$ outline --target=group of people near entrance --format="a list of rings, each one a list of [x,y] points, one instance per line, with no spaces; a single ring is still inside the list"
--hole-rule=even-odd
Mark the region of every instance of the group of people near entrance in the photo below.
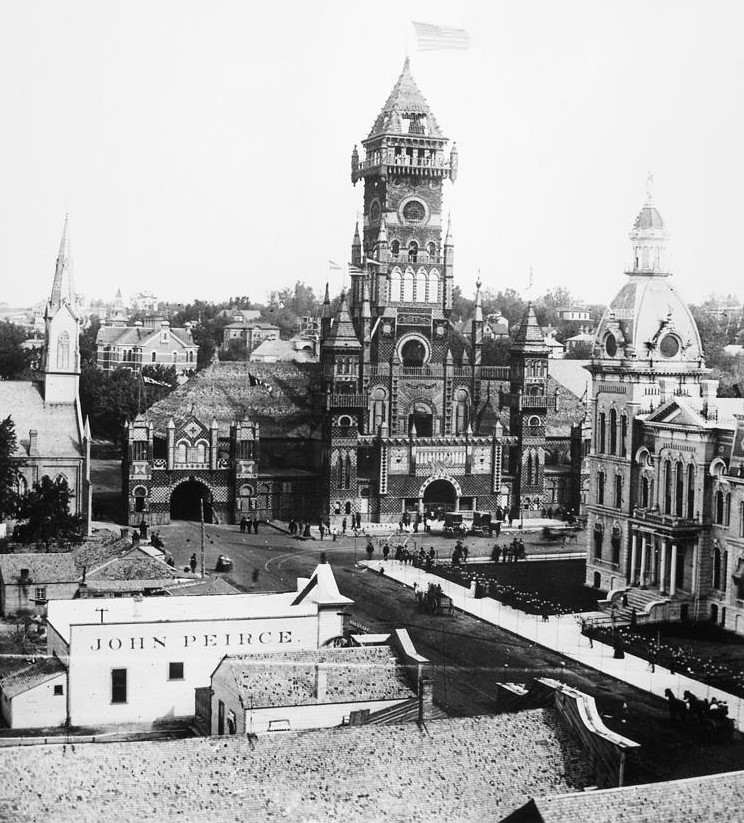
[[[491,560],[496,563],[500,562],[515,562],[521,559],[525,559],[526,555],[525,546],[522,538],[515,537],[509,545],[502,548],[497,544],[494,545],[491,555]]]
[[[257,517],[253,517],[250,521],[245,516],[240,519],[240,529],[241,533],[249,533],[250,535],[252,529],[254,534],[259,534],[259,521]]]
[[[288,530],[291,536],[298,538],[311,538],[310,527],[310,521],[306,522],[295,520],[294,518],[290,518],[288,522]]]

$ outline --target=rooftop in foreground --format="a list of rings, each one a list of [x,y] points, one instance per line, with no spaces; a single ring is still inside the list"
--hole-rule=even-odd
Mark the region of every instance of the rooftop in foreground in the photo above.
[[[153,743],[77,744],[74,753],[61,747],[34,746],[0,752],[0,781],[14,790],[0,801],[0,818],[13,821],[52,820],[58,823],[81,820],[134,821],[148,820],[213,821],[317,820],[353,823],[360,821],[497,821],[536,796],[579,790],[590,780],[580,751],[563,732],[551,710],[535,710],[519,714],[427,722],[425,729],[414,724],[336,729],[262,737],[205,738]]]

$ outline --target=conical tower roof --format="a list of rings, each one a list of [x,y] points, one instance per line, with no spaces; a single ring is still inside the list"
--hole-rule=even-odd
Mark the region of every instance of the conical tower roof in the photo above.
[[[541,328],[538,324],[534,310],[530,301],[527,307],[511,348],[513,350],[547,351],[544,340],[544,335]]]
[[[69,265],[69,245],[68,230],[69,216],[66,214],[63,232],[60,244],[50,298],[50,310],[57,311],[65,300],[71,303],[73,298],[72,291],[72,286]]]
[[[350,314],[346,294],[344,291],[342,294],[340,307],[328,336],[324,344],[334,348],[362,348],[358,338]]]
[[[369,139],[385,134],[398,134],[402,133],[419,134],[429,137],[445,139],[427,102],[417,85],[411,73],[409,57],[406,57],[402,72],[368,135]],[[412,128],[416,124],[423,127],[423,131],[409,129],[409,123]]]

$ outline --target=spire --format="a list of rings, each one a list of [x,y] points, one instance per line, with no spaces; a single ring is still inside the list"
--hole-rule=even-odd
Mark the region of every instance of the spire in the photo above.
[[[343,291],[341,297],[341,303],[333,325],[325,341],[334,347],[351,348],[361,348],[351,317],[346,292]]]
[[[321,317],[330,317],[330,306],[329,285],[326,281],[325,288],[324,298],[321,311]]]
[[[386,226],[386,219],[384,213],[381,216],[377,244],[378,242],[378,248],[382,247],[386,247],[388,242]]]
[[[376,120],[367,139],[387,134],[400,133],[406,131],[410,134],[420,134],[427,137],[440,138],[444,137],[432,113],[426,100],[415,82],[410,69],[410,60],[406,57],[401,74]]]
[[[370,294],[368,278],[365,276],[363,283],[362,307],[361,314],[362,320],[367,320],[371,319]]]
[[[474,318],[475,322],[482,322],[483,320],[481,290],[482,283],[480,277],[480,271],[476,283],[475,308],[475,314]]]
[[[527,306],[521,323],[514,340],[511,350],[516,351],[530,350],[531,351],[547,351],[543,333],[537,321],[535,313],[531,301]]]
[[[448,217],[447,230],[445,238],[445,246],[453,246],[453,221],[450,213],[448,213]]]
[[[52,313],[56,312],[65,301],[72,303],[71,284],[71,280],[69,266],[69,240],[68,235],[69,215],[66,213],[63,232],[56,262],[55,273],[49,303],[49,308]],[[67,274],[66,282],[65,284],[65,274]]]

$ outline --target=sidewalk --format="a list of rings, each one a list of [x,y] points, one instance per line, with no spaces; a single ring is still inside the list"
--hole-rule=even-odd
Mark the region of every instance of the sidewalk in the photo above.
[[[650,671],[648,662],[626,652],[624,659],[614,659],[612,647],[596,641],[592,649],[588,638],[581,634],[579,615],[550,616],[547,622],[538,615],[529,615],[490,598],[473,599],[469,589],[420,569],[391,560],[384,564],[384,575],[410,588],[415,584],[426,589],[431,582],[440,584],[444,593],[450,597],[457,609],[559,653],[568,658],[664,699],[667,687],[681,699],[686,689],[701,699],[715,697],[726,702],[737,729],[741,731],[744,720],[744,699],[740,698],[677,673],[673,675],[669,670],[657,665],[654,673]],[[381,561],[362,562],[372,570],[379,571]],[[585,613],[586,618],[594,613]]]

